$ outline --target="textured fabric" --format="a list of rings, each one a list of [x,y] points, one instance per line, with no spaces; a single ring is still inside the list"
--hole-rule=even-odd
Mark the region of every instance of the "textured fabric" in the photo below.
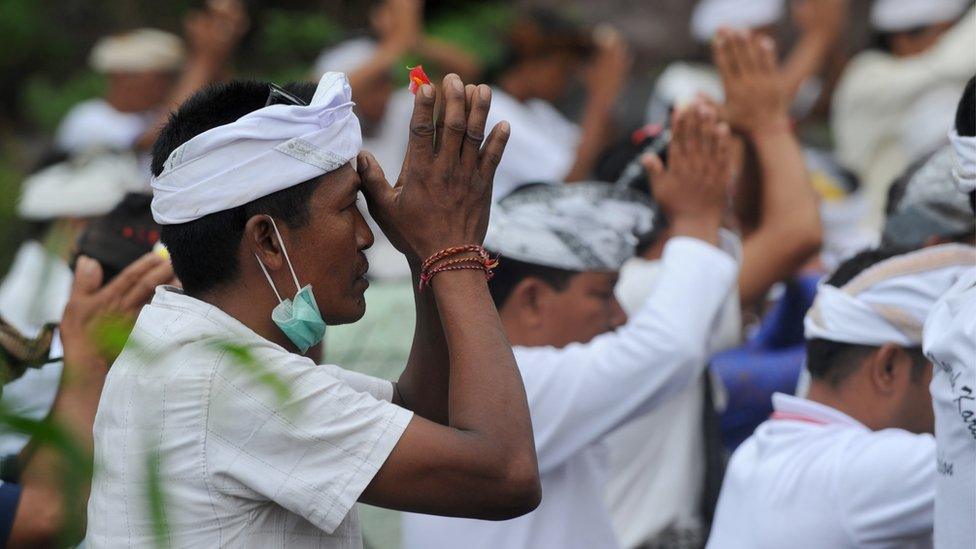
[[[902,196],[898,198],[897,204],[889,204],[891,211],[887,217],[882,236],[882,244],[907,248],[921,248],[931,236],[954,238],[976,232],[976,219],[973,214],[968,195],[960,192],[953,177],[953,157],[952,149],[948,144],[910,168],[903,178],[907,178],[907,183],[900,178],[892,187],[899,190],[904,186]]]
[[[155,71],[172,72],[180,69],[185,59],[185,48],[181,39],[177,36],[164,31],[148,28],[143,28],[103,38],[96,43],[91,52],[89,62],[93,69],[101,73]]]
[[[952,158],[953,162],[952,173],[960,191],[964,193],[969,193],[976,190],[976,137],[968,136],[960,136],[954,128],[949,134],[950,142],[952,146]]]
[[[922,342],[922,327],[933,305],[966,272],[976,264],[976,247],[958,244],[945,244],[897,256],[878,263],[867,269],[839,288],[825,283],[821,284],[812,308],[807,314],[804,324],[806,338],[873,346],[894,343],[906,347],[919,347]]]
[[[935,547],[952,549],[971,547],[976,537],[976,462],[976,265],[934,306],[925,324],[923,350],[935,366],[930,387],[935,414],[935,432],[938,462],[935,507]]]
[[[153,543],[153,525],[147,498],[148,466],[155,451],[159,459],[159,481],[164,492],[171,545],[181,547],[362,547],[355,502],[389,455],[413,414],[392,404],[392,383],[330,366],[319,366],[260,337],[219,309],[162,286],[149,306],[144,307],[126,347],[107,376],[94,426],[96,468],[88,510],[88,547],[146,546]]]
[[[485,125],[488,131],[500,122],[509,121],[511,128],[511,135],[500,163],[497,168],[493,184],[493,200],[498,200],[525,183],[541,181],[558,183],[564,181],[573,165],[581,136],[579,126],[567,118],[552,105],[540,99],[532,99],[522,103],[498,87],[493,87],[491,108]]]
[[[701,42],[707,42],[715,35],[720,28],[726,26],[739,29],[752,29],[777,23],[785,15],[786,8],[784,0],[700,0],[692,14],[691,27],[692,35]]]
[[[505,257],[529,263],[579,272],[588,271],[618,271],[626,260],[634,255],[639,236],[649,233],[653,224],[653,211],[647,202],[647,198],[635,191],[619,190],[605,183],[592,182],[567,185],[552,185],[542,184],[523,186],[499,201],[493,208],[484,247]]]
[[[971,4],[970,0],[875,0],[872,6],[870,17],[871,26],[875,29],[882,32],[892,32],[905,31],[920,28],[939,23],[952,21],[959,17],[967,8]]]
[[[842,412],[815,402],[777,393],[773,398],[774,410],[800,419],[771,419],[759,426],[754,434],[736,450],[729,463],[708,545],[710,549],[736,548],[769,549],[913,548],[931,546],[935,476],[935,445],[932,435],[917,435],[898,429],[872,431]]]
[[[151,181],[153,192],[152,210],[155,221],[161,224],[186,223],[209,214],[237,207],[280,190],[299,184],[337,169],[354,159],[361,149],[362,137],[358,119],[354,113],[349,84],[342,73],[328,73],[323,75],[309,106],[276,104],[256,110],[231,123],[213,128],[194,137],[174,150],[168,157],[160,174]]]
[[[832,100],[831,125],[838,160],[859,177],[870,209],[864,217],[864,226],[874,231],[879,231],[883,221],[884,204],[890,184],[916,157],[907,147],[908,140],[917,141],[917,136],[923,133],[935,139],[927,145],[933,148],[945,141],[945,132],[951,127],[960,96],[976,65],[976,50],[973,46],[973,37],[976,32],[976,12],[970,11],[929,49],[919,55],[901,58],[873,49],[859,53],[847,65],[838,83]],[[933,112],[934,106],[927,103],[929,97],[941,97],[937,114]],[[929,113],[923,118],[912,116],[918,105]],[[916,145],[915,152],[929,152]],[[909,118],[920,122],[908,125]]]
[[[613,548],[619,546],[604,499],[608,455],[602,439],[616,428],[666,402],[686,386],[695,384],[701,375],[708,335],[715,317],[735,282],[738,264],[730,255],[699,240],[685,237],[672,238],[665,247],[661,271],[643,308],[623,327],[584,343],[574,343],[563,348],[543,347],[514,347],[514,352],[524,383],[531,413],[543,493],[542,503],[535,511],[511,521],[493,522],[407,514],[404,518],[404,546],[410,549],[466,548],[471,549],[568,549]]]

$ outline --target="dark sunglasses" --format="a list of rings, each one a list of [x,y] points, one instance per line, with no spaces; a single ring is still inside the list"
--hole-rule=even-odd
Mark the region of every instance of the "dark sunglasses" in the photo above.
[[[273,83],[269,84],[269,94],[264,107],[280,104],[287,105],[308,106],[307,102],[296,96],[288,92],[279,86]]]

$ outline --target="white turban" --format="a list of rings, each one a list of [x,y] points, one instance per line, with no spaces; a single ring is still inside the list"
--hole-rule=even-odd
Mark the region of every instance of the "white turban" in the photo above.
[[[318,77],[330,71],[351,74],[363,66],[375,55],[378,48],[377,44],[374,40],[367,38],[358,38],[345,41],[330,49],[326,50],[319,55],[314,64],[313,73]]]
[[[503,256],[528,263],[578,272],[589,271],[618,271],[625,261],[634,255],[639,235],[649,234],[654,216],[646,197],[634,191],[616,190],[610,184],[597,182],[560,184],[534,184],[520,187],[493,206],[485,247]]]
[[[194,137],[173,151],[166,160],[162,173],[151,181],[153,192],[152,210],[155,221],[161,225],[186,223],[216,212],[228,210],[335,170],[356,158],[362,143],[360,124],[354,113],[350,87],[343,73],[327,73],[321,79],[309,106],[275,104],[252,112],[231,123],[214,128]]]
[[[173,34],[155,29],[144,28],[103,38],[96,43],[90,55],[89,61],[92,68],[101,73],[147,71],[178,71],[182,66],[186,55],[182,40]]]
[[[953,177],[960,191],[964,193],[969,193],[976,190],[976,137],[968,136],[960,136],[954,128],[949,134],[949,138],[952,145],[953,155],[953,166],[952,171]]]
[[[776,23],[783,17],[785,10],[785,0],[700,0],[693,12],[691,23],[691,29],[693,37],[702,42],[709,42],[720,28],[724,26],[741,29],[751,29]]]
[[[144,191],[145,176],[134,156],[128,153],[83,155],[45,168],[25,180],[17,212],[23,219],[39,221],[67,217],[93,217],[106,214],[119,203],[127,193]]]
[[[976,268],[976,248],[959,244],[946,244],[892,257],[865,270],[840,288],[821,282],[814,303],[805,318],[805,336],[808,340],[816,338],[845,343],[873,346],[893,343],[906,347],[920,347],[922,343],[922,329],[929,312],[938,299],[964,274]]]
[[[871,10],[870,19],[872,27],[881,32],[898,32],[945,22],[953,21],[963,14],[971,0],[875,0]]]

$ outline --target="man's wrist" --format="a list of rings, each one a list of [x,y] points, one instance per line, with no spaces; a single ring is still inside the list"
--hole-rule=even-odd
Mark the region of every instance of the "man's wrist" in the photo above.
[[[702,240],[716,246],[719,246],[719,230],[721,226],[721,215],[701,214],[703,215],[691,215],[677,216],[670,221],[671,236],[685,236]]]

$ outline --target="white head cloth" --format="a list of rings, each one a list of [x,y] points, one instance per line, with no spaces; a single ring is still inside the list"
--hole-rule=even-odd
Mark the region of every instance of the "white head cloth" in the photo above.
[[[161,225],[186,223],[216,212],[230,209],[330,172],[355,159],[361,147],[362,139],[359,122],[352,109],[351,91],[344,73],[327,73],[322,77],[312,100],[308,106],[275,104],[252,112],[229,124],[214,128],[194,137],[173,151],[165,162],[162,174],[152,179],[153,196],[152,209],[154,220]]]
[[[960,136],[954,128],[949,134],[949,138],[952,145],[953,153],[953,177],[960,191],[966,193],[973,192],[976,188],[976,137],[966,136]]]
[[[691,31],[694,38],[702,42],[709,42],[720,28],[724,26],[740,29],[751,29],[776,23],[782,18],[785,12],[785,0],[700,0],[693,12],[691,22]]]
[[[25,180],[18,208],[18,215],[24,219],[37,221],[68,217],[93,217],[106,214],[119,203],[126,194],[132,192],[145,192],[145,176],[135,156],[129,153],[93,153],[79,156],[45,168]]]
[[[960,244],[946,244],[892,257],[865,270],[840,288],[821,283],[813,305],[805,317],[805,336],[808,340],[816,338],[845,343],[875,346],[892,343],[907,347],[919,347],[922,343],[922,328],[932,306],[961,276],[976,267],[976,248]]]
[[[871,8],[870,21],[872,27],[879,31],[886,32],[898,32],[945,22],[952,21],[961,16],[970,4],[970,0],[875,0]]]
[[[96,43],[91,52],[89,60],[91,67],[101,73],[146,71],[176,71],[182,67],[185,56],[184,42],[178,37],[170,33],[154,29],[144,28],[103,38]]]
[[[316,76],[320,76],[330,71],[351,74],[367,63],[376,53],[378,46],[376,42],[369,38],[356,38],[342,42],[334,47],[323,51],[315,61],[313,72]]]
[[[605,183],[585,182],[568,184],[536,184],[520,187],[502,199],[493,207],[485,247],[503,256],[528,263],[579,272],[588,271],[618,271],[625,261],[634,255],[638,235],[650,233],[653,220],[653,213],[646,198],[635,191],[620,191]]]

